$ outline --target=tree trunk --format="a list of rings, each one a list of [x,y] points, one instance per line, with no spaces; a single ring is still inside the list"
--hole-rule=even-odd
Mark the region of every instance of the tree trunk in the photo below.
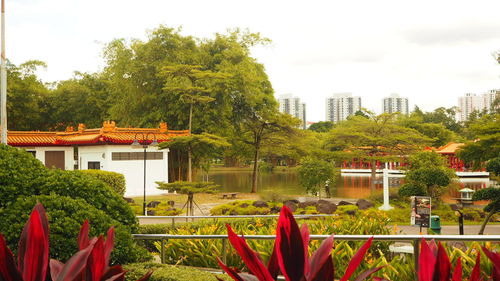
[[[255,149],[254,162],[252,177],[252,188],[251,193],[256,193],[257,191],[257,183],[258,169],[258,165],[259,155],[260,145],[256,145]]]
[[[485,218],[483,222],[479,231],[478,235],[483,235],[484,233],[485,228],[487,224],[491,218],[496,212],[493,210],[488,213],[488,214]]]
[[[376,160],[372,160],[371,165],[371,180],[370,187],[373,192],[376,188],[376,168],[377,170],[376,164]]]
[[[192,151],[191,146],[188,146],[188,178],[188,182],[192,182]]]

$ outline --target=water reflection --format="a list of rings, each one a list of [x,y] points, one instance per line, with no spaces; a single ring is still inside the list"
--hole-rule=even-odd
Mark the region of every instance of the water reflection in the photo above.
[[[342,198],[368,198],[371,194],[382,192],[383,186],[381,174],[376,176],[375,190],[371,190],[371,177],[367,174],[345,174],[340,176],[335,187],[331,187],[331,192],[332,196]],[[258,180],[258,192],[265,192],[271,191],[291,195],[306,195],[305,189],[299,185],[298,176],[296,172],[277,171],[272,173],[260,173]],[[211,171],[209,174],[209,180],[221,185],[221,191],[226,192],[239,192],[246,193],[251,191],[251,171]],[[443,196],[443,199],[448,202],[454,202],[453,198],[461,197],[458,190],[465,187],[475,190],[488,187],[495,183],[487,178],[461,178],[458,182],[456,187]],[[391,188],[396,188],[405,182],[401,175],[391,175],[389,183]],[[202,180],[200,175],[198,180]],[[322,191],[323,196],[325,191]]]

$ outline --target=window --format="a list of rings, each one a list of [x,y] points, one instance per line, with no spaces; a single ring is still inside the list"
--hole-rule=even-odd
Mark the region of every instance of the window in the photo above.
[[[144,152],[113,152],[112,155],[112,161],[120,161],[139,160],[144,160]],[[146,155],[146,159],[149,160],[163,160],[163,152],[147,152]]]
[[[92,161],[91,163],[89,160],[88,165],[88,169],[91,169],[100,170],[100,162],[96,161]]]
[[[36,151],[27,151],[27,152],[32,154],[34,158],[35,156],[36,158]]]

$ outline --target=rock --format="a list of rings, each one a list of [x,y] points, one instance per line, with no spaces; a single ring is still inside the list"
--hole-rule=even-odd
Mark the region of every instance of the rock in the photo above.
[[[147,210],[147,215],[150,216],[155,216],[155,211],[153,210]]]
[[[238,207],[245,208],[249,206],[249,204],[247,203],[243,203]]]
[[[238,212],[234,210],[233,210],[228,214],[232,216],[237,216],[238,214]]]
[[[324,214],[332,214],[336,211],[337,207],[338,206],[333,203],[329,202],[330,201],[320,200],[323,202],[318,202],[318,204],[316,207],[316,209],[319,213]]]
[[[255,201],[254,201],[252,205],[256,207],[261,207],[259,208],[265,207],[269,207],[269,204],[268,206],[267,202],[259,200]]]
[[[316,206],[318,202],[316,201],[315,201],[309,200],[311,201],[300,202],[298,205],[299,208],[305,208],[311,206]]]
[[[132,203],[132,204],[136,202],[131,198],[123,197],[124,200],[128,203]]]
[[[277,206],[270,208],[270,213],[275,214],[280,213],[281,209],[280,207],[275,207]]]
[[[298,203],[299,202],[294,202],[294,200],[288,200],[284,202],[283,205],[286,206],[293,212],[297,209]],[[296,199],[295,201],[297,201]]]
[[[162,202],[156,201],[152,201],[148,203],[147,206],[149,208],[155,208]]]
[[[228,213],[229,209],[225,208],[221,210],[221,214],[224,215],[226,215]]]
[[[300,203],[300,201],[295,199],[289,199],[291,200],[287,200],[282,203],[288,202],[292,202],[296,204]]]
[[[446,243],[449,247],[457,248],[465,252],[467,250],[467,246],[466,246],[465,242],[461,241],[450,241]]]
[[[352,203],[345,201],[340,201],[338,204],[338,206],[350,205],[354,205]]]
[[[346,212],[347,214],[352,216],[356,215],[357,210],[347,210]]]
[[[374,204],[371,202],[364,199],[359,199],[356,203],[356,207],[357,205],[360,210],[366,210],[366,209],[374,207]]]
[[[168,200],[167,204],[172,207],[174,207],[175,203],[175,201],[171,201],[173,200],[169,201]]]

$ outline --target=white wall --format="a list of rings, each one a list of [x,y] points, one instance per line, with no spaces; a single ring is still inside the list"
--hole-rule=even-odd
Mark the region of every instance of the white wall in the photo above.
[[[94,146],[79,146],[79,166],[81,170],[88,169],[88,161],[99,161],[101,166],[101,170],[111,171],[120,173],[124,175],[126,180],[126,189],[125,196],[136,196],[143,195],[144,191],[144,160],[122,160],[112,161],[112,152],[143,152],[143,149],[135,149],[128,145],[98,145]],[[163,160],[146,160],[146,195],[159,195],[167,191],[157,189],[155,181],[168,181],[168,150],[159,150],[153,147],[149,147],[146,152],[163,152]]]
[[[48,146],[46,147],[18,147],[27,151],[35,151],[36,153],[35,157],[39,160],[45,165],[45,152],[48,151],[64,151],[65,159],[65,170],[74,170],[74,151],[73,147],[63,146]]]

